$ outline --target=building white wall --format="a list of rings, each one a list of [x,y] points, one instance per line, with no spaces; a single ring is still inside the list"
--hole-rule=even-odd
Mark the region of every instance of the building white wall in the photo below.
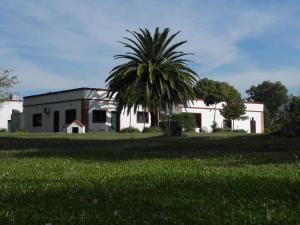
[[[70,109],[76,109],[76,119],[82,122],[81,120],[82,116],[82,102],[84,101],[88,102],[88,126],[86,127],[86,131],[111,131],[111,116],[112,112],[116,111],[116,105],[112,102],[114,101],[107,98],[107,91],[98,89],[82,89],[70,91],[61,92],[44,95],[39,95],[31,97],[24,97],[24,115],[25,129],[31,132],[53,132],[54,128],[53,114],[55,110],[60,112],[60,120],[59,131],[63,133],[65,122],[65,110]],[[146,127],[150,127],[151,123],[151,119],[149,114],[149,123],[137,123],[137,116],[133,111],[128,115],[123,110],[120,114],[120,130],[131,126],[140,130],[141,131]],[[93,123],[93,110],[106,110],[106,123]],[[42,127],[33,127],[33,114],[37,113],[42,113]],[[50,109],[50,113],[45,113],[44,110],[46,108]],[[140,107],[138,111],[144,111]]]
[[[12,100],[8,100],[0,103],[0,129],[8,129],[8,121],[11,120],[12,111],[15,110],[20,111],[18,112],[23,112],[23,102],[21,101]]]
[[[109,101],[104,99],[104,101],[99,101],[99,99],[92,98],[92,100],[89,100],[89,112],[88,110],[89,118],[89,131],[110,131],[111,129],[111,113],[112,111],[116,111],[116,107],[111,100],[109,103]],[[106,112],[106,122],[104,123],[93,123],[93,110],[105,110]]]
[[[53,132],[54,128],[54,111],[59,111],[59,131],[62,132],[64,131],[65,119],[65,111],[69,109],[76,109],[76,119],[81,121],[81,100],[76,100],[78,101],[71,101],[58,103],[48,104],[44,104],[32,106],[28,106],[24,105],[24,125],[26,130],[30,132]],[[42,126],[40,127],[33,127],[33,114],[38,114],[36,113],[41,113],[42,115]],[[46,113],[44,112],[44,108],[48,108],[50,109],[50,113]]]
[[[108,99],[106,90],[82,88],[83,89],[69,90],[65,92],[61,92],[24,98],[24,121],[25,129],[31,132],[53,132],[54,128],[53,114],[55,110],[60,112],[60,118],[59,131],[62,132],[65,124],[65,111],[68,109],[76,109],[76,119],[82,122],[82,106],[83,102],[87,102],[88,114],[88,123],[86,127],[86,131],[111,131],[111,118],[112,112],[116,111],[116,106],[113,101]],[[201,113],[202,117],[202,128],[208,131],[212,131],[211,127],[214,119],[214,112],[216,118],[217,126],[221,128],[224,126],[224,119],[220,113],[224,103],[220,103],[216,105],[216,111],[214,110],[215,106],[206,106],[203,100],[189,101],[186,108],[182,107],[181,112],[197,113]],[[261,103],[246,103],[246,114],[249,118],[243,121],[239,120],[234,122],[234,129],[243,129],[250,133],[250,119],[253,118],[256,122],[256,133],[263,133],[263,115],[264,105]],[[120,129],[131,127],[138,128],[141,132],[146,127],[150,127],[151,123],[151,117],[149,113],[149,123],[138,123],[137,116],[132,110],[128,115],[125,109],[120,114]],[[93,123],[93,110],[106,110],[106,123]],[[33,127],[32,115],[38,113],[42,113],[42,127]],[[50,113],[45,113],[44,108],[50,109]],[[144,112],[144,110],[140,107],[138,111]]]
[[[138,123],[137,118],[137,114],[135,114],[133,109],[132,108],[129,114],[127,114],[127,110],[123,110],[120,115],[120,128],[121,130],[125,128],[132,127],[139,129],[142,132],[144,128],[147,128],[151,126],[151,117],[149,111],[148,114],[148,119],[149,117],[148,123]],[[141,108],[143,107],[139,107],[137,111],[144,112],[146,111]]]
[[[182,107],[181,110],[182,112],[195,113],[201,113],[202,117],[202,129],[206,130],[211,133],[212,129],[212,125],[214,120],[214,112],[215,114],[215,120],[219,128],[224,128],[224,118],[220,113],[220,109],[222,109],[224,103],[220,103],[215,106],[214,105],[206,106],[203,100],[197,100],[192,102],[193,101],[189,101],[186,108]],[[249,117],[245,120],[234,120],[234,129],[242,129],[250,133],[250,119],[253,118],[256,122],[256,133],[263,133],[263,115],[264,105],[261,103],[245,103],[246,107],[246,116]]]
[[[101,101],[94,99],[93,100],[89,100],[89,131],[110,131],[111,129],[111,122],[112,112],[113,112],[117,111],[116,106],[111,100],[110,102],[106,101]],[[120,130],[125,129],[123,128],[133,127],[138,129],[143,132],[144,127],[150,127],[151,125],[151,119],[149,114],[149,119],[148,123],[138,123],[137,120],[137,114],[135,114],[133,108],[129,114],[127,114],[127,110],[122,110],[119,116],[120,116]],[[93,110],[106,110],[106,123],[93,123]],[[144,111],[140,106],[137,111]]]

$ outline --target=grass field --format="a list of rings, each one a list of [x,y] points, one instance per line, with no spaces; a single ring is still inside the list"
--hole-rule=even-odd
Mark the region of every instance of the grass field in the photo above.
[[[98,133],[83,135],[47,134],[0,134],[0,225],[17,224],[30,225],[50,223],[54,225],[105,224],[128,224],[132,225],[153,224],[210,224],[214,225],[229,224],[246,225],[268,224],[279,225],[288,224],[295,225],[300,223],[300,139],[275,137],[264,135],[238,135],[226,134],[208,135],[191,134],[183,138],[172,138],[162,137],[157,134],[136,134]]]

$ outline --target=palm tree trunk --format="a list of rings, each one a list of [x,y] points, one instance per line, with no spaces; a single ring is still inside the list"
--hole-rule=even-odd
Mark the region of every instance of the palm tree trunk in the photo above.
[[[131,119],[132,113],[131,115],[131,111],[130,109],[130,114],[129,127],[131,127],[131,123],[132,117]]]
[[[213,122],[215,126],[216,123],[216,107],[217,103],[215,103],[214,110],[214,121]]]
[[[158,121],[157,122],[158,118],[157,112],[150,112],[151,118],[151,127],[157,127]]]
[[[157,127],[159,127],[159,122],[160,118],[159,111],[157,108]]]

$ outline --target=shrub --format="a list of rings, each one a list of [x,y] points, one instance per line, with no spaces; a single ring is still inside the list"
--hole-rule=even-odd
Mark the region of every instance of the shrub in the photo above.
[[[3,128],[1,128],[0,131],[0,133],[7,132],[7,129]]]
[[[283,126],[281,130],[281,134],[285,136],[300,136],[300,117],[292,119]]]
[[[243,129],[235,129],[237,130],[233,130],[233,132],[240,133],[247,133],[247,131]]]
[[[151,127],[149,128],[144,128],[143,133],[158,133],[162,132],[162,129],[158,127]]]
[[[27,130],[22,128],[20,128],[16,130],[16,132],[25,133],[27,133]]]
[[[178,122],[174,121],[173,120],[171,124],[170,122],[170,128],[166,129],[164,129],[164,134],[167,136],[185,136],[185,132],[182,126]]]
[[[232,130],[227,128],[216,128],[212,131],[217,133],[220,132],[232,132]]]
[[[140,132],[137,128],[129,127],[127,128],[125,128],[120,131],[122,133],[140,133]]]
[[[173,124],[175,122],[174,126],[180,126],[186,130],[184,131],[193,131],[195,127],[196,122],[195,117],[193,114],[189,113],[178,113],[180,114],[175,114],[171,116],[171,120]]]

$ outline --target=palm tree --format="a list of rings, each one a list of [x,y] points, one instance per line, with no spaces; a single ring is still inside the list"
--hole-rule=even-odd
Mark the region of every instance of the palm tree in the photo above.
[[[196,82],[197,74],[191,69],[187,65],[188,60],[181,58],[190,54],[176,50],[187,41],[183,41],[172,44],[173,39],[179,34],[179,32],[169,35],[170,29],[166,28],[161,33],[157,27],[153,35],[146,29],[139,29],[139,31],[128,31],[132,36],[132,38],[123,37],[127,42],[121,42],[125,48],[130,49],[126,54],[115,55],[114,59],[125,59],[126,62],[113,68],[106,80],[109,91],[108,95],[110,98],[115,97],[117,103],[120,108],[127,108],[128,112],[133,108],[136,112],[139,105],[151,112],[152,120],[152,126],[158,125],[158,115],[161,110],[165,111],[194,98],[194,94],[193,87]]]

